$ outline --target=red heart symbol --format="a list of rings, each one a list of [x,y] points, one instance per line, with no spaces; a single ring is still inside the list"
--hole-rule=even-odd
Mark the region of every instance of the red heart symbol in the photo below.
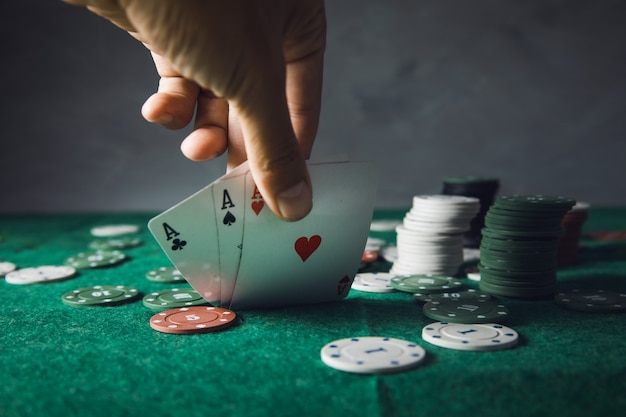
[[[337,285],[338,295],[340,295],[341,297],[342,294],[349,285],[351,285],[351,284],[349,276],[345,275],[342,279],[340,279]]]
[[[317,235],[314,235],[309,238],[305,237],[301,237],[296,240],[294,246],[296,251],[304,263],[317,249],[321,243],[321,236]]]
[[[262,201],[254,201],[251,203],[251,207],[252,209],[255,213],[258,216],[264,206],[264,201],[260,200]]]

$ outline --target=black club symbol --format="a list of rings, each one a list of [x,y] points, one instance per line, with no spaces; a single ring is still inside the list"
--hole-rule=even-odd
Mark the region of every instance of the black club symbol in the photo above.
[[[177,238],[172,241],[173,245],[172,246],[172,250],[182,250],[183,248],[187,243],[185,240],[182,240]]]

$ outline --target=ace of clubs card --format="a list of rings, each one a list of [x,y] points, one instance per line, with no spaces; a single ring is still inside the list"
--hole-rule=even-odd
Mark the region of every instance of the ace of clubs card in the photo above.
[[[215,305],[220,305],[222,284],[228,288],[235,279],[239,262],[243,225],[243,197],[246,166],[237,168],[176,205],[150,220],[148,224],[149,229],[169,259],[196,291],[205,299]],[[224,239],[223,247],[220,246],[220,233]],[[230,245],[233,240],[239,240],[234,246]]]

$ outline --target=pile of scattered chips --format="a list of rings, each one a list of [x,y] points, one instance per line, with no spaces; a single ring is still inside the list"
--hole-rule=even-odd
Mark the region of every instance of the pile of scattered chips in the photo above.
[[[483,238],[480,247],[480,262],[478,266],[481,274],[480,289],[491,294],[514,297],[531,298],[542,297],[554,294],[556,290],[556,275],[558,238],[561,232],[561,219],[575,204],[574,200],[562,197],[534,196],[500,196],[489,210],[485,218],[486,227],[482,231]]]
[[[575,206],[568,212],[564,216],[561,223],[563,231],[559,237],[558,248],[558,266],[569,266],[577,263],[579,259],[579,243],[582,231],[583,224],[588,219],[588,214],[589,204],[581,202],[577,202]]]
[[[465,177],[453,177],[445,178],[443,182],[443,189],[442,194],[472,197],[478,198],[480,202],[480,209],[478,213],[472,220],[470,224],[470,230],[465,233],[464,238],[464,245],[467,247],[477,248],[480,244],[481,238],[481,230],[484,226],[484,218],[489,208],[493,203],[500,185],[498,179],[471,176]]]
[[[480,203],[477,198],[445,195],[422,195],[413,197],[413,205],[410,211],[406,213],[402,224],[396,227],[398,256],[392,267],[390,272],[397,275],[418,274],[432,274],[455,275],[463,262],[463,234],[469,230],[470,222],[480,209]]]

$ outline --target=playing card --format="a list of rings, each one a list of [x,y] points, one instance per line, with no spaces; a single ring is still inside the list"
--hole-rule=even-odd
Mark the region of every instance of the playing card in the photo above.
[[[201,296],[211,303],[219,304],[220,300],[219,249],[218,244],[215,211],[213,201],[212,184],[150,220],[148,224],[149,229],[167,256],[184,277]]]
[[[227,306],[230,304],[241,257],[244,226],[244,211],[245,174],[236,175],[231,173],[228,177],[214,183],[213,192],[219,253],[220,279],[221,287],[220,291],[221,305]]]
[[[269,210],[250,175],[246,174],[243,247],[231,308],[269,307],[291,304],[313,303],[343,299],[348,294],[352,280],[359,267],[369,230],[374,203],[376,183],[376,170],[373,163],[342,163],[308,164],[313,186],[313,209],[307,217],[297,222],[286,222],[279,219]]]

